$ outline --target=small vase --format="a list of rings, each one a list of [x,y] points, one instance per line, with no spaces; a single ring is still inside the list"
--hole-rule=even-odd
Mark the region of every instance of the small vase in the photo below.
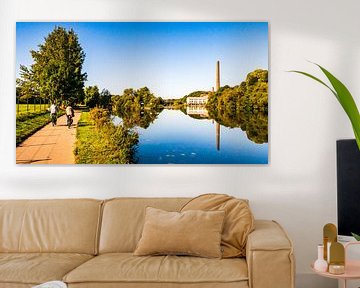
[[[326,262],[324,259],[324,245],[318,245],[318,258],[315,262],[314,265],[314,269],[320,272],[327,272],[328,266],[327,260]]]

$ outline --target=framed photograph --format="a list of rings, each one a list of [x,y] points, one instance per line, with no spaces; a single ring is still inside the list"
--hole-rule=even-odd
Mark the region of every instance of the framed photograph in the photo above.
[[[16,30],[16,164],[268,164],[268,22],[17,22]]]

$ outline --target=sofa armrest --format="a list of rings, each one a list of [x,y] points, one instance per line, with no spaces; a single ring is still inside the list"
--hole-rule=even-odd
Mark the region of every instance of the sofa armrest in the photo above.
[[[282,288],[294,288],[295,286],[294,280],[295,266],[295,262],[293,252],[293,246],[291,241],[282,227],[277,222],[268,220],[255,220],[255,229],[248,237],[246,251],[246,258],[248,267],[249,281],[249,288],[267,288],[271,287]]]

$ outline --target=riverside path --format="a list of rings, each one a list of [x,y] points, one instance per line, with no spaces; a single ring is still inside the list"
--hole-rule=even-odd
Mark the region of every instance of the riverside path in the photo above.
[[[66,124],[66,116],[64,115],[58,118],[57,125],[53,127],[51,123],[48,124],[21,143],[16,149],[16,164],[75,164],[75,158],[73,152],[76,139],[76,129],[80,116],[81,112],[75,111],[74,122],[69,130]]]

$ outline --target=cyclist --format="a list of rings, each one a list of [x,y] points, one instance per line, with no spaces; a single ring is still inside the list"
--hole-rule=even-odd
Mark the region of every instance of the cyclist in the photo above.
[[[50,111],[50,116],[52,124],[52,126],[55,126],[57,122],[57,116],[58,108],[56,104],[54,103],[56,102],[52,103],[49,109]]]
[[[74,112],[74,111],[71,105],[69,104],[66,108],[65,112],[66,112],[67,121],[67,125],[70,130],[70,128],[73,122]]]

